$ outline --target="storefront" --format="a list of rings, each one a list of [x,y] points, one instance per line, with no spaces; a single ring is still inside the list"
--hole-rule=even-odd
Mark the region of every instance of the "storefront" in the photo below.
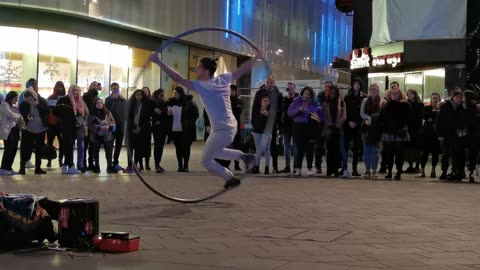
[[[385,90],[389,88],[389,84],[394,81],[398,82],[402,90],[406,91],[410,89],[416,90],[423,101],[429,103],[432,92],[437,92],[445,99],[448,95],[448,91],[456,86],[464,87],[465,79],[463,74],[465,69],[465,51],[466,45],[464,39],[456,39],[452,40],[441,40],[407,41],[391,43],[370,48],[363,48],[353,50],[349,65],[353,76],[361,77],[367,75],[368,80],[368,84],[375,83],[379,84],[381,90]]]
[[[4,95],[9,91],[24,91],[26,81],[30,78],[36,78],[38,82],[39,94],[45,98],[52,94],[56,81],[63,81],[67,89],[76,82],[85,92],[92,81],[101,82],[103,87],[99,96],[103,98],[109,95],[109,84],[116,81],[121,87],[121,93],[128,98],[134,90],[147,86],[153,91],[159,88],[165,89],[168,97],[172,95],[172,90],[177,84],[161,71],[157,65],[150,63],[143,71],[143,67],[151,53],[160,46],[165,37],[95,20],[44,11],[1,7],[0,12],[0,74],[0,92]],[[225,73],[236,69],[240,61],[244,61],[247,57],[191,43],[174,43],[162,52],[161,58],[185,77],[191,79],[195,79],[195,69],[198,59],[202,57],[215,57],[219,59],[217,72]],[[197,126],[197,138],[203,138],[203,119],[200,115]],[[191,92],[202,116],[203,106],[197,94]]]

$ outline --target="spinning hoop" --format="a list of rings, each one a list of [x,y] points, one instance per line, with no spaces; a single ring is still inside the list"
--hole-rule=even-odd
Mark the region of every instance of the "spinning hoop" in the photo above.
[[[127,151],[129,156],[131,160],[132,167],[136,175],[143,184],[151,191],[157,195],[167,200],[180,203],[189,204],[197,203],[209,200],[214,198],[224,193],[229,190],[224,188],[206,197],[200,198],[180,198],[169,195],[159,191],[154,188],[144,179],[136,165],[134,161],[130,146],[129,134],[127,132]],[[164,42],[154,53],[162,53],[163,50],[171,44],[177,41],[181,38],[194,33],[201,32],[212,31],[223,32],[231,34],[239,38],[250,45],[254,50],[258,51],[258,48],[247,38],[241,34],[237,32],[227,29],[212,27],[207,27],[203,28],[196,28],[182,33]],[[134,81],[134,85],[136,85],[146,68],[151,62],[150,58],[145,63]],[[238,179],[243,179],[247,173],[245,170],[241,175],[239,175]],[[268,71],[270,66],[265,62]]]

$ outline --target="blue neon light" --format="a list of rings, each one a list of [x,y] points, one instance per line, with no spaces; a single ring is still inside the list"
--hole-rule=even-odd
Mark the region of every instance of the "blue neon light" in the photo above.
[[[317,61],[317,32],[314,32],[314,43],[313,56],[313,60],[315,64]]]
[[[324,29],[325,18],[323,14],[322,15],[321,35],[321,41],[320,48],[321,46],[320,57],[321,58],[320,62],[323,62],[322,59],[324,55],[324,44],[325,44],[324,40],[325,34],[324,36],[325,28]]]
[[[225,28],[228,29],[229,29],[230,10],[230,0],[226,0],[226,17]],[[228,38],[229,34],[227,33],[225,33],[225,38]]]
[[[346,26],[345,37],[345,51],[348,51],[348,30],[349,30],[348,26]]]
[[[237,15],[240,15],[240,9],[241,7],[240,0],[237,0]]]

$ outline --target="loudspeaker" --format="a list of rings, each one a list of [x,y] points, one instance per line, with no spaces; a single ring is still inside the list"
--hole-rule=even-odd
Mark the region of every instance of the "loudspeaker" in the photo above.
[[[99,234],[99,202],[93,199],[87,198],[76,198],[72,199],[61,200],[60,217],[58,227],[58,239],[59,243],[62,247],[66,247],[84,249],[89,249],[93,247],[93,237]]]

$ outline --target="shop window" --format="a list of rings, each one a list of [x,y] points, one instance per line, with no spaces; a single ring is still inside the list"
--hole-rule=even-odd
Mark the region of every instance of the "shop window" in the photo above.
[[[424,103],[430,103],[431,101],[431,94],[435,92],[439,94],[443,98],[441,99],[447,98],[444,96],[445,90],[444,92],[445,84],[445,69],[437,69],[433,70],[428,70],[424,72],[424,78],[425,82],[424,89],[424,97],[423,99]]]
[[[84,93],[87,90],[89,85],[94,81],[100,82],[104,86],[109,82],[110,66],[109,62],[110,60],[110,43],[86,38],[79,37],[78,40],[78,74],[77,83],[82,89]]]
[[[75,83],[76,77],[76,65],[77,43],[77,37],[72,35],[61,33],[45,31],[39,31],[39,61],[38,84],[39,92],[42,96],[47,97],[52,94],[53,88],[57,81],[62,81],[67,90],[71,83]]]
[[[167,47],[162,53],[162,60],[186,78],[188,78],[189,60],[189,46],[181,44],[175,43]],[[168,97],[172,97],[173,89],[179,84],[172,80],[166,73],[162,72],[161,77],[161,83],[162,87],[166,92]]]
[[[414,73],[407,73],[405,76],[405,92],[409,90],[415,90],[418,94],[421,100],[423,100],[423,88],[424,80],[423,73],[421,72],[416,72]]]
[[[146,63],[152,52],[147,50],[144,50],[136,48],[131,48],[131,62],[129,70],[128,81],[128,93],[125,95],[129,97],[136,89],[140,89],[143,87],[149,87],[152,92],[159,88],[160,88],[160,69],[158,65],[153,63],[149,63],[145,69],[143,69],[144,64]]]
[[[121,89],[126,89],[128,81],[128,69],[130,65],[132,56],[132,50],[128,46],[115,44],[111,44],[110,56],[110,62],[111,66],[110,71],[110,84],[114,82],[118,83]],[[109,87],[105,86],[103,93],[107,97],[109,94]]]
[[[0,43],[0,92],[5,95],[8,91],[22,91],[25,87],[25,82],[30,78],[36,78],[37,70],[37,55],[38,31],[33,29],[18,28],[12,27],[0,27],[0,38],[3,40]]]
[[[399,83],[399,86],[402,91],[406,92],[407,88],[406,89],[405,78],[405,74],[401,73],[402,74],[389,74],[388,77],[388,85],[386,85],[386,89],[389,89],[390,87],[390,83],[394,82],[395,81]]]

